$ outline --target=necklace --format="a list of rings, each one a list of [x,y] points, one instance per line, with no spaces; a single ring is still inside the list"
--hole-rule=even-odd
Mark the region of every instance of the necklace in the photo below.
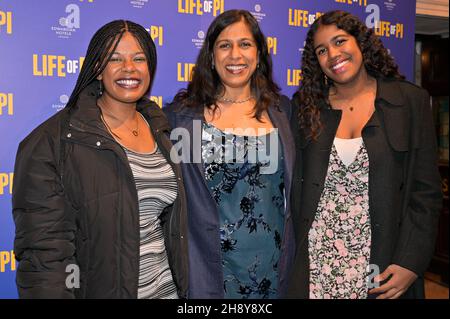
[[[117,137],[117,138],[122,139],[120,136],[115,133],[114,132],[107,123],[105,119],[104,120],[103,112],[107,113],[109,115],[113,118],[117,120],[119,120],[118,118],[111,113],[105,110],[100,108],[101,110],[101,118],[103,122],[107,128],[110,132],[112,134]],[[128,126],[124,123],[124,124],[132,133],[135,137],[138,137],[139,133],[139,120],[135,113],[136,121],[136,129],[133,129]]]
[[[248,98],[241,100],[235,100],[222,97],[217,97],[217,99],[219,102],[235,104],[241,104],[246,102],[254,98],[253,96],[249,96]]]

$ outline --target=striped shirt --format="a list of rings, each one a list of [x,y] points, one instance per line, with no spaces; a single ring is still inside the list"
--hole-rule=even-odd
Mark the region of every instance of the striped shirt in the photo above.
[[[177,196],[177,186],[175,174],[170,166],[156,145],[156,150],[152,153],[138,153],[124,148],[129,161],[134,178],[138,195],[140,219],[140,248],[138,294],[138,299],[177,299],[178,297],[176,288],[169,265],[164,240],[163,232],[160,222],[159,216],[165,208],[173,203]]]

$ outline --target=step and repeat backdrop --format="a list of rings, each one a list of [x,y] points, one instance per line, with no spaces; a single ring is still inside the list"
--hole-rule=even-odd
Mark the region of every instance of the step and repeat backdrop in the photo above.
[[[408,79],[413,79],[415,0],[204,0],[39,0],[0,0],[0,298],[16,298],[15,273],[17,266],[14,256],[13,243],[15,232],[11,209],[11,197],[15,156],[19,142],[40,123],[65,106],[78,76],[90,38],[99,27],[113,19],[127,19],[143,25],[151,35],[157,47],[158,65],[151,96],[162,107],[171,100],[179,89],[186,87],[210,22],[223,11],[236,8],[249,10],[259,22],[265,35],[273,59],[275,79],[286,95],[291,96],[298,86],[302,76],[300,61],[305,38],[308,29],[318,15],[333,9],[346,10],[358,16],[381,37]]]

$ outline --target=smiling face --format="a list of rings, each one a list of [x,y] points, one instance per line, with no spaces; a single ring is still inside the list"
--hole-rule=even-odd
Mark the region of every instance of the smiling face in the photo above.
[[[256,42],[247,24],[242,20],[226,27],[219,35],[214,45],[214,60],[215,68],[226,91],[236,89],[248,89],[250,92],[250,85],[251,77],[255,71],[258,63],[258,51]]]
[[[339,29],[334,25],[321,25],[314,36],[314,43],[315,53],[322,70],[331,80],[337,84],[346,84],[351,83],[357,79],[362,74],[366,72],[363,61],[362,53],[355,38],[343,30]]]
[[[97,79],[103,81],[104,90],[101,98],[107,103],[134,103],[142,97],[146,93],[149,88],[150,81],[150,77],[146,55],[144,53],[136,38],[130,32],[125,32],[110,59],[106,67],[102,73]]]

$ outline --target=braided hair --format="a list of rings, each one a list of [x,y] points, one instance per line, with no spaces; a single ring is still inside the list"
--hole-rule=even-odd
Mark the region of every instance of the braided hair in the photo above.
[[[363,62],[368,74],[376,78],[384,77],[386,78],[405,79],[399,72],[397,64],[384,46],[379,37],[370,29],[357,17],[347,12],[346,11],[329,11],[317,19],[313,24],[308,32],[302,57],[302,65],[303,77],[298,91],[294,96],[294,101],[300,106],[299,113],[299,122],[300,128],[304,130],[307,138],[317,139],[322,129],[322,124],[320,121],[320,108],[321,102],[328,100],[328,92],[333,83],[330,78],[326,79],[317,59],[314,49],[314,37],[318,30],[322,26],[334,25],[339,29],[343,30],[355,38],[363,55]]]
[[[157,62],[156,47],[149,33],[139,24],[126,20],[114,20],[104,25],[95,33],[90,41],[83,64],[75,86],[67,103],[66,108],[71,108],[75,106],[81,92],[94,81],[98,81],[98,91],[101,84],[96,78],[103,72],[116,48],[122,37],[125,32],[129,32],[135,37],[142,49],[147,59],[148,67],[150,75],[150,83],[149,90],[150,90],[156,69]]]

